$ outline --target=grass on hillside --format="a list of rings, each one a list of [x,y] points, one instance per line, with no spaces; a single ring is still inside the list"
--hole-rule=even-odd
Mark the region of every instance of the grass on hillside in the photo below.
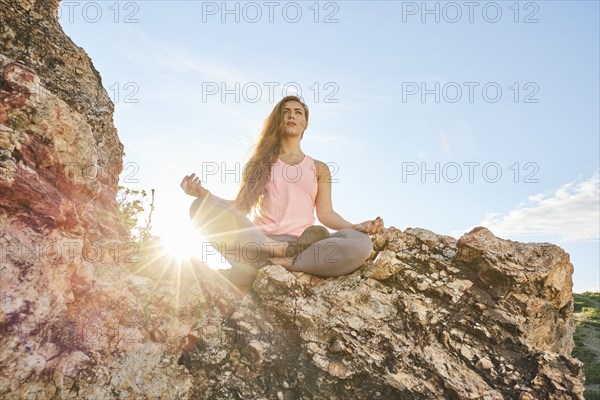
[[[586,389],[584,393],[586,400],[600,400],[600,390],[590,388],[589,386],[593,384],[596,389],[600,383],[600,349],[596,346],[600,332],[600,292],[586,292],[579,294],[573,293],[575,302],[574,313],[574,318],[576,322],[576,331],[574,336],[575,347],[571,355],[584,363],[584,369],[586,380]]]

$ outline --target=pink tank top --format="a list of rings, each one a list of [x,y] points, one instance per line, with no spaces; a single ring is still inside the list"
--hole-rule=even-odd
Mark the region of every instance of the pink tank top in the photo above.
[[[259,209],[253,220],[254,224],[266,234],[300,236],[306,227],[313,225],[315,221],[314,208],[318,185],[314,163],[313,159],[306,154],[302,161],[295,165],[289,165],[278,159],[271,167],[271,176],[267,183]]]

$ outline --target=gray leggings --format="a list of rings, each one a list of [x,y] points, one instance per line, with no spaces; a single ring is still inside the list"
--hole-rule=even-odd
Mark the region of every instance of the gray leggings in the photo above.
[[[207,197],[195,199],[190,208],[190,217],[194,225],[209,243],[215,247],[232,266],[230,273],[230,281],[239,286],[249,286],[254,281],[258,269],[270,257],[259,249],[267,242],[291,242],[298,237],[289,235],[266,235],[255,226],[249,219],[227,202],[209,193]],[[352,229],[343,229],[333,233],[331,237],[315,243],[299,254],[290,270],[298,272],[304,272],[323,277],[331,277],[349,274],[361,266],[366,260],[373,250],[371,238],[366,234]]]

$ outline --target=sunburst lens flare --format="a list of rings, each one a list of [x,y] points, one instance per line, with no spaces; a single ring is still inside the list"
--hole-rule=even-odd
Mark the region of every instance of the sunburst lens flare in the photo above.
[[[160,241],[166,252],[170,257],[177,258],[181,258],[202,257],[204,238],[190,226],[181,226],[179,227],[171,227],[160,235]]]
[[[192,226],[182,225],[184,226],[170,227],[160,234],[160,241],[166,256],[173,260],[185,261],[194,258],[198,259],[212,269],[225,269],[230,267],[229,263],[210,245],[210,241],[204,237]]]

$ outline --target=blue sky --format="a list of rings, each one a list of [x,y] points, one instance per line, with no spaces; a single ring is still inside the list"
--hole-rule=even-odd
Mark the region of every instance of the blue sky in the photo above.
[[[333,199],[335,209],[348,221],[359,222],[381,216],[388,227],[420,227],[457,237],[478,225],[487,226],[499,237],[526,242],[552,242],[568,251],[575,269],[573,291],[600,290],[599,91],[599,3],[595,1],[475,2],[471,10],[461,2],[342,1],[330,2],[275,2],[270,10],[265,2],[226,2],[227,14],[221,2],[179,1],[63,2],[60,11],[63,30],[90,55],[116,105],[115,122],[127,154],[121,184],[136,189],[155,189],[154,229],[175,249],[201,249],[187,216],[191,200],[178,187],[183,176],[192,172],[205,175],[205,186],[215,194],[232,200],[237,192],[239,174],[225,172],[240,170],[258,136],[262,123],[276,102],[299,88],[310,109],[309,127],[301,144],[304,152],[329,164],[334,174]]]

